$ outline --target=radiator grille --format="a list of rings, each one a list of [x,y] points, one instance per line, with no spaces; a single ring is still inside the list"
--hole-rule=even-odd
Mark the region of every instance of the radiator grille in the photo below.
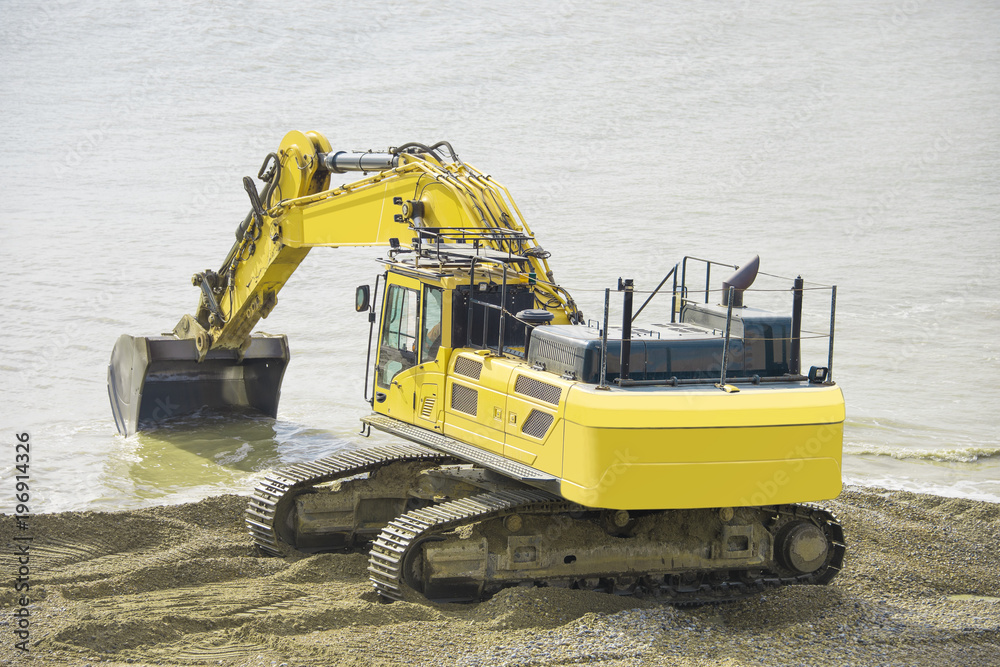
[[[460,357],[456,360],[455,367],[455,373],[477,380],[479,380],[483,364],[478,361],[464,357]]]
[[[585,351],[582,349],[571,348],[555,345],[551,341],[541,338],[536,338],[532,340],[532,356],[542,361],[551,361],[569,368],[578,368],[585,357]]]
[[[515,392],[535,398],[553,405],[558,405],[561,394],[561,389],[557,386],[551,385],[530,377],[521,375],[517,379],[515,385]]]
[[[451,408],[456,411],[464,413],[473,416],[477,416],[478,398],[478,394],[477,390],[458,384],[453,384],[451,400]]]
[[[536,438],[542,439],[552,424],[554,419],[552,415],[538,410],[532,410],[528,417],[524,422],[521,431],[526,434]]]

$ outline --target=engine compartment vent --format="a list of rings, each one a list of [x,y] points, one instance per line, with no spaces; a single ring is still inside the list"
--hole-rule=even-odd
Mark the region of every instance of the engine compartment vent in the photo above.
[[[452,387],[451,402],[451,407],[453,410],[467,414],[471,416],[476,416],[478,407],[478,390],[455,383]]]
[[[515,392],[521,394],[535,398],[553,405],[558,405],[561,394],[561,388],[538,380],[528,376],[520,375],[515,382]]]
[[[552,424],[554,419],[551,414],[537,410],[532,410],[528,417],[524,422],[522,428],[522,433],[526,434],[539,439],[543,438]]]
[[[421,417],[428,420],[432,419],[434,404],[435,406],[436,396],[430,396],[423,399],[421,411]]]
[[[483,363],[466,357],[458,357],[455,363],[455,373],[479,381],[483,365]]]

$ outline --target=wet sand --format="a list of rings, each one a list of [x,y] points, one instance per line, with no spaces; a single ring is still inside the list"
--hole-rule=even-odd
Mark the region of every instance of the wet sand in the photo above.
[[[844,571],[828,586],[784,589],[717,606],[674,608],[649,600],[551,588],[507,590],[476,606],[380,602],[367,580],[365,555],[327,554],[269,559],[256,553],[242,525],[246,498],[228,495],[190,504],[116,513],[84,512],[32,517],[30,654],[16,650],[13,630],[15,558],[7,547],[1,560],[0,664],[80,665],[113,664],[187,665],[568,665],[572,664],[635,665],[1000,665],[1000,505],[875,489],[850,488],[829,505],[844,522],[849,554]],[[13,545],[14,520],[4,516],[0,522],[0,544]]]

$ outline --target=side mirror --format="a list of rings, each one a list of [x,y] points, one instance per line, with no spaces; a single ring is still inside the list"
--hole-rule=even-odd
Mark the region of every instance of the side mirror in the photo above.
[[[363,312],[369,310],[370,298],[370,289],[368,285],[362,285],[356,288],[356,302],[355,307],[357,312]]]

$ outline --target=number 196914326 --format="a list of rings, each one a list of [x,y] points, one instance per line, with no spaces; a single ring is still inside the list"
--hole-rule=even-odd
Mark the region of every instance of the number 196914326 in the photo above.
[[[15,499],[17,503],[15,509],[16,515],[28,515],[30,511],[29,503],[30,499],[29,475],[30,455],[30,435],[26,432],[16,434],[15,453],[15,467],[16,471],[15,482]]]

